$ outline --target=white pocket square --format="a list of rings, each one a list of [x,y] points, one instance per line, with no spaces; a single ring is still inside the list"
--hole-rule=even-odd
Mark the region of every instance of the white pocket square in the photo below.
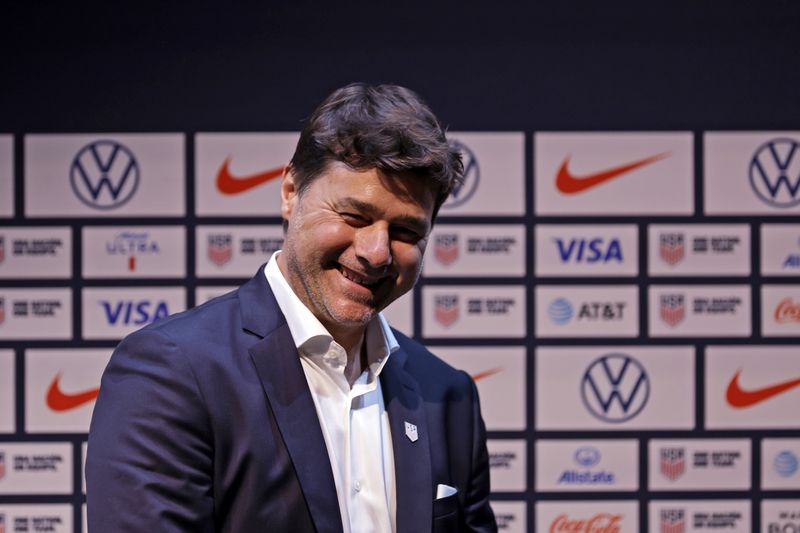
[[[453,495],[457,493],[457,489],[448,485],[444,484],[437,484],[436,499],[438,500]]]

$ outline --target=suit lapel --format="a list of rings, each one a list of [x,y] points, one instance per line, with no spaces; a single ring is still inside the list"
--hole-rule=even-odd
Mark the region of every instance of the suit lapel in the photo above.
[[[424,409],[423,400],[417,382],[403,368],[407,355],[402,348],[390,357],[381,376],[381,383],[386,408],[389,416],[395,463],[396,503],[397,514],[396,523],[398,533],[413,533],[431,530],[433,497],[429,434]],[[407,434],[406,423],[415,425],[417,441],[413,441]]]
[[[264,337],[250,347],[249,351],[282,437],[292,461],[313,521],[317,531],[321,533],[342,533],[342,523],[337,494],[327,450],[313,400],[290,331],[261,270],[256,277],[240,289],[239,296],[242,303],[243,329]]]

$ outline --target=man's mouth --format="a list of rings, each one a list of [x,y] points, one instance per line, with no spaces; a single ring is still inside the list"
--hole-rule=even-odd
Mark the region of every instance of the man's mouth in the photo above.
[[[338,267],[339,272],[347,279],[368,288],[374,288],[386,277],[367,276],[369,275],[360,274],[339,264]]]

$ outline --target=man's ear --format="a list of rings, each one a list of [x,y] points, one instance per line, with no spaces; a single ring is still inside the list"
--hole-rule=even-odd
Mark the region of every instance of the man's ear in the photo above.
[[[281,215],[284,220],[288,220],[296,206],[297,198],[299,192],[295,181],[295,176],[291,165],[287,165],[284,169],[280,188],[281,200]]]

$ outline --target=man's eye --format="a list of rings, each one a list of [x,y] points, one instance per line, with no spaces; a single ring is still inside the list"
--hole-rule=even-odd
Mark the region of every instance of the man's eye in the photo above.
[[[355,224],[366,224],[367,220],[362,216],[356,213],[345,212],[340,214],[348,223]]]
[[[422,239],[422,235],[421,235],[415,230],[408,228],[400,227],[396,227],[391,230],[392,232],[392,238],[400,241],[405,242],[415,243]]]

